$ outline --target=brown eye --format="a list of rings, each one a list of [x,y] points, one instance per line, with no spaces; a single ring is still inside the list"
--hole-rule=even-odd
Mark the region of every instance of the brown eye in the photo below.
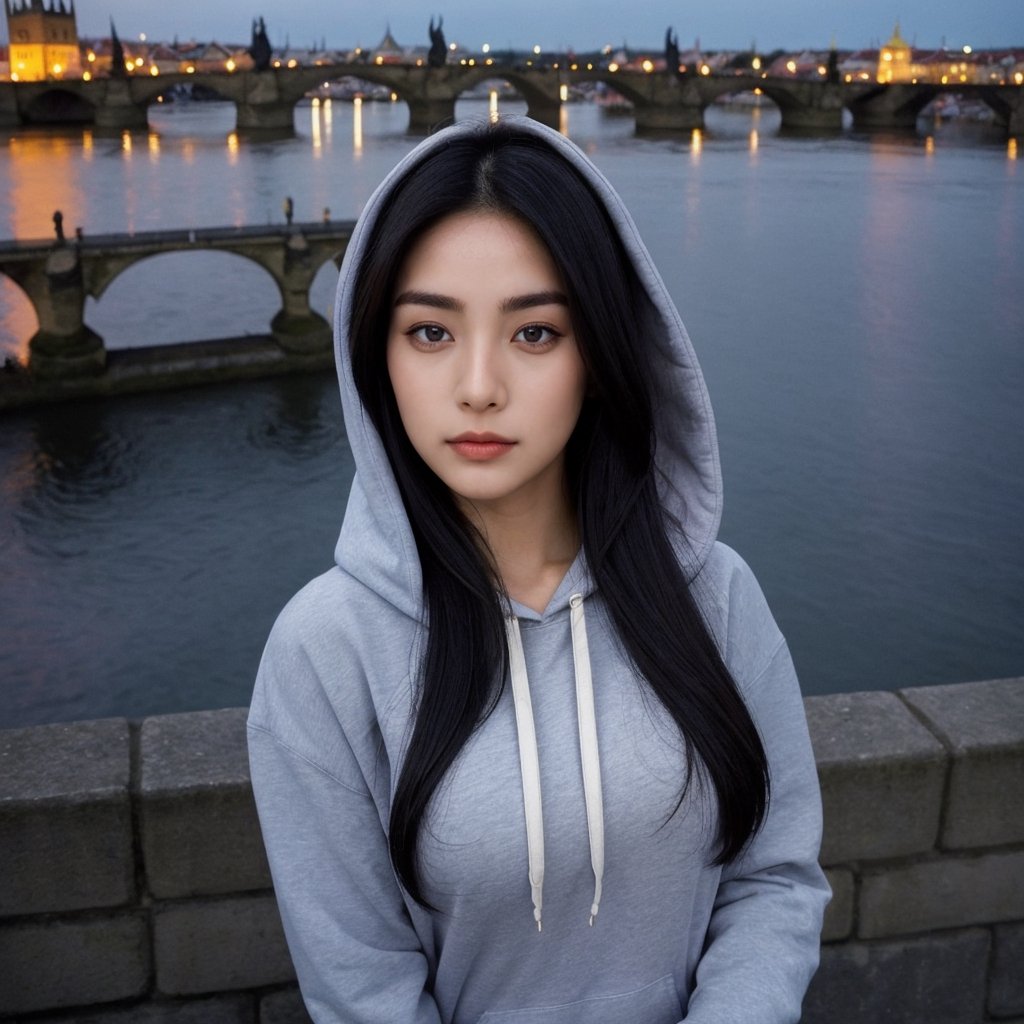
[[[545,347],[550,345],[561,336],[557,331],[543,324],[530,324],[521,328],[514,336],[514,340],[522,342],[531,347]]]
[[[435,324],[422,324],[411,329],[408,333],[411,338],[418,342],[429,345],[437,344],[451,339],[451,336],[446,329],[439,325]]]

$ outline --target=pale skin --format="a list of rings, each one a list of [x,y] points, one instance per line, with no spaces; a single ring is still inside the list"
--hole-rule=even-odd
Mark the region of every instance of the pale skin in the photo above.
[[[388,340],[387,365],[403,425],[418,454],[449,488],[461,508],[483,536],[508,595],[528,607],[543,612],[576,555],[579,545],[578,529],[566,486],[564,449],[579,416],[587,386],[586,373],[573,330],[563,282],[547,250],[530,227],[515,218],[488,212],[462,212],[445,218],[421,236],[407,254],[397,278]]]

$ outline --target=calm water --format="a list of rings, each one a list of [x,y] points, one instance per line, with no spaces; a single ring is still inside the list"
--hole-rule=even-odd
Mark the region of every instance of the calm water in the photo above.
[[[607,173],[628,203],[695,340],[716,406],[726,484],[724,535],[754,566],[791,644],[808,694],[1024,674],[1024,167],[999,136],[980,128],[923,126],[918,138],[779,138],[774,111],[712,111],[701,138],[635,140],[630,121],[572,106],[566,129]],[[328,375],[65,406],[0,418],[0,725],[246,704],[263,641],[278,609],[304,580],[329,566],[352,471],[332,378]],[[46,237],[59,207],[67,225],[94,232],[280,221],[282,198],[292,194],[299,219],[355,216],[381,175],[410,147],[402,106],[366,104],[356,126],[351,105],[298,109],[295,139],[255,143],[231,136],[232,111],[217,104],[159,111],[158,132],[119,136],[40,132],[0,138],[0,237]],[[157,257],[124,274],[85,315],[111,347],[264,331],[279,302],[264,272],[227,255]],[[19,354],[35,326],[32,310],[12,286],[0,278],[0,348]],[[325,267],[314,286],[314,306],[328,313],[335,275]],[[484,105],[465,103],[459,114],[481,113]]]

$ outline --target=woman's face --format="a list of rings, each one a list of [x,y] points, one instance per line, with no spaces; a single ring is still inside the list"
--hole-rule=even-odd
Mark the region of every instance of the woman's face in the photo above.
[[[573,331],[563,282],[548,252],[531,229],[515,218],[487,212],[466,212],[448,216],[422,235],[406,256],[396,282],[387,347],[387,366],[404,428],[418,454],[456,496],[482,511],[539,511],[538,503],[564,503],[564,449],[577,421],[586,389],[586,374]]]

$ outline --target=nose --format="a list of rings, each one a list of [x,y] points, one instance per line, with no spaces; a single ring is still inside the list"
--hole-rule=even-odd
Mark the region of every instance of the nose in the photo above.
[[[501,363],[499,348],[491,339],[476,339],[465,344],[459,364],[456,397],[458,404],[464,409],[478,411],[502,408],[507,401],[507,385]]]

